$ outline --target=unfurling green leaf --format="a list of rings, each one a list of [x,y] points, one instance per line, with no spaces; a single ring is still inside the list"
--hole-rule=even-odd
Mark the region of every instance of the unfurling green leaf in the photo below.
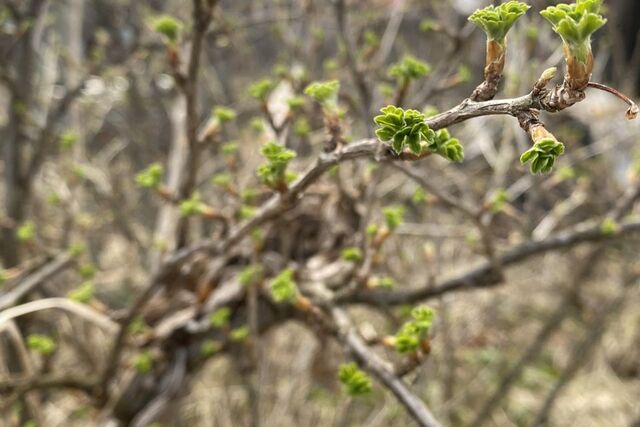
[[[52,338],[47,335],[41,334],[32,334],[27,337],[27,346],[31,349],[40,354],[44,356],[50,355],[56,350],[57,346],[55,342]]]
[[[431,327],[435,316],[434,310],[427,306],[422,305],[411,310],[411,320],[407,321],[400,329],[395,336],[395,347],[398,352],[403,353],[407,353],[417,351],[422,341],[426,338]]]
[[[295,303],[298,296],[298,289],[293,277],[294,272],[290,269],[285,269],[277,276],[270,281],[269,285],[272,297],[276,302],[281,303],[279,302]]]
[[[135,180],[136,183],[139,187],[156,189],[160,186],[164,171],[164,169],[162,165],[158,163],[154,163],[136,175]]]
[[[274,142],[269,142],[262,147],[261,154],[269,161],[258,168],[258,175],[266,186],[274,189],[278,189],[287,185],[287,167],[289,163],[297,155],[294,151],[287,149],[281,145]]]
[[[202,214],[205,210],[207,206],[202,201],[199,192],[194,192],[190,198],[184,200],[179,203],[179,209],[182,217],[187,217]]]
[[[429,64],[421,60],[410,55],[406,55],[401,61],[390,66],[388,73],[390,77],[393,77],[400,80],[414,80],[428,75],[431,71]]]
[[[446,129],[434,131],[425,123],[425,115],[415,110],[405,110],[391,105],[381,109],[382,114],[375,117],[374,122],[379,126],[375,133],[381,141],[388,142],[395,153],[400,154],[407,145],[414,154],[419,155],[426,151],[434,153],[454,162],[461,162],[464,157],[462,146],[458,140],[451,137]]]
[[[259,100],[264,102],[271,91],[274,89],[275,85],[273,81],[267,78],[259,81],[253,84],[249,87],[248,92],[251,96]]]
[[[324,106],[329,106],[337,104],[337,97],[340,86],[340,82],[336,80],[329,80],[331,81],[318,82],[314,82],[310,84],[305,88],[304,93],[312,98]]]
[[[363,257],[362,252],[359,247],[348,247],[343,249],[341,253],[341,257],[343,260],[356,263],[361,261]]]
[[[601,27],[606,23],[606,19],[600,14],[600,9],[602,4],[602,0],[577,0],[572,4],[561,4],[550,6],[539,13],[552,24],[553,30],[557,33],[568,43],[580,44],[589,38],[591,34]]]
[[[530,166],[531,173],[547,173],[551,171],[558,157],[564,153],[564,144],[552,138],[544,138],[535,143],[533,147],[523,153],[520,158],[521,164],[531,163]]]
[[[151,24],[154,30],[159,33],[163,35],[169,42],[174,43],[176,42],[178,38],[183,25],[180,21],[173,17],[169,15],[164,15],[156,17],[152,20]]]
[[[16,235],[17,239],[21,242],[25,242],[30,241],[34,239],[36,234],[36,224],[32,221],[28,220],[23,223],[18,227],[16,231]]]
[[[133,363],[134,368],[141,374],[147,374],[152,371],[153,365],[153,357],[150,351],[145,351],[135,356]]]
[[[230,108],[222,106],[215,106],[212,112],[213,116],[217,118],[221,124],[222,123],[233,121],[237,115],[236,111]]]
[[[344,386],[347,393],[352,396],[361,396],[370,393],[372,389],[372,382],[368,375],[359,369],[356,363],[352,362],[352,363],[340,365],[338,376],[340,381]]]
[[[504,44],[505,37],[517,19],[526,13],[530,6],[524,3],[517,1],[509,1],[498,6],[491,5],[483,9],[477,10],[469,17],[469,21],[473,22],[482,29],[486,33],[489,40],[493,40],[501,44]]]
[[[386,225],[389,230],[394,230],[403,223],[404,219],[405,208],[403,206],[396,205],[384,207],[382,211],[385,219]]]
[[[95,291],[95,287],[92,281],[86,281],[79,287],[69,292],[67,295],[68,298],[74,301],[85,304],[91,301]]]
[[[231,316],[231,309],[227,307],[222,307],[212,313],[209,317],[209,324],[213,327],[217,328],[221,328],[227,325]]]

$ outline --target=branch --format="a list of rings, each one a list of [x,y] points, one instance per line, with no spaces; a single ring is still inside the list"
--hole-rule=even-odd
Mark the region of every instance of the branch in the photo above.
[[[380,291],[372,290],[364,292],[360,292],[346,298],[337,300],[341,303],[361,303],[384,306],[391,305],[409,304],[443,295],[452,291],[477,289],[495,286],[501,282],[500,276],[495,274],[495,270],[491,262],[485,261],[478,266],[462,274],[432,286],[426,286],[418,288],[393,291]],[[640,232],[640,221],[632,221],[620,224],[618,231],[614,234],[603,233],[599,224],[586,227],[579,227],[573,230],[559,233],[553,237],[539,241],[529,241],[514,247],[501,255],[497,256],[498,263],[503,266],[515,264],[539,254],[571,247],[581,243],[602,241],[619,239]]]
[[[332,316],[338,326],[337,337],[343,344],[347,346],[354,357],[364,368],[372,373],[384,386],[390,390],[409,413],[420,426],[429,427],[438,427],[441,425],[426,406],[423,401],[416,396],[409,390],[404,382],[393,373],[393,369],[381,358],[374,353],[365,343],[353,328],[346,314],[341,310],[337,308],[332,308]]]
[[[67,311],[75,314],[103,329],[108,332],[115,333],[117,330],[117,324],[110,319],[109,317],[90,308],[86,305],[75,302],[66,298],[47,298],[34,301],[7,309],[0,312],[0,332],[6,327],[5,324],[12,319],[21,316],[35,312],[55,308]]]
[[[85,392],[90,395],[94,392],[96,383],[95,379],[67,377],[52,376],[48,376],[5,380],[0,381],[0,394],[8,394],[12,393],[23,394],[32,390],[53,389],[73,389]]]
[[[64,253],[25,278],[23,281],[12,289],[0,296],[0,311],[8,308],[14,305],[22,298],[32,291],[38,286],[44,282],[50,279],[65,269],[73,263],[74,257],[70,254]]]

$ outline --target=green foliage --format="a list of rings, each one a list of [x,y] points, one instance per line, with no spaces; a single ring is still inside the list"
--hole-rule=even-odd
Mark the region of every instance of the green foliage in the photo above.
[[[453,138],[445,128],[434,132],[425,122],[425,115],[415,110],[405,110],[391,105],[381,109],[382,114],[375,117],[374,122],[380,127],[376,130],[376,134],[381,141],[390,143],[392,148],[396,154],[400,154],[406,145],[414,154],[419,155],[426,151],[434,153],[454,162],[460,162],[464,159],[463,149],[458,139]]]
[[[340,82],[336,80],[329,80],[331,81],[314,82],[310,84],[305,88],[304,93],[312,98],[324,106],[331,106],[337,104],[337,97],[340,87]]]
[[[41,334],[32,334],[27,337],[27,346],[32,350],[44,356],[47,356],[51,354],[56,350],[57,346],[55,342],[52,338],[47,335]]]
[[[509,1],[496,7],[491,5],[483,9],[477,10],[469,17],[469,20],[481,28],[487,35],[488,39],[503,44],[506,36],[508,32],[517,20],[526,13],[530,6],[524,3],[517,1]]]
[[[301,117],[294,123],[293,130],[296,135],[303,137],[307,137],[310,135],[311,131],[311,127],[308,120],[304,117]]]
[[[434,140],[435,134],[424,121],[425,115],[415,110],[403,110],[402,108],[389,105],[381,110],[382,114],[375,117],[374,122],[380,127],[376,130],[376,134],[381,141],[386,142],[390,142],[392,148],[396,154],[400,154],[404,149],[404,147],[408,145],[411,151],[418,156],[422,151],[421,141]]]
[[[147,188],[156,189],[160,186],[161,182],[164,172],[163,166],[159,163],[153,163],[145,169],[137,174],[135,178],[135,181],[138,186],[142,188]]]
[[[216,186],[224,188],[228,188],[231,183],[231,177],[229,174],[225,173],[221,173],[213,176],[211,180],[212,184]]]
[[[364,43],[368,46],[373,48],[377,48],[380,44],[380,39],[374,31],[368,30],[363,33]]]
[[[295,111],[300,109],[304,106],[305,102],[304,98],[300,96],[295,96],[293,97],[288,99],[287,102],[290,109],[290,110]]]
[[[605,218],[602,222],[600,226],[600,230],[602,234],[609,235],[613,235],[618,232],[620,227],[618,223],[612,218]]]
[[[187,217],[201,214],[206,210],[206,205],[202,202],[200,194],[198,192],[194,192],[190,198],[184,200],[179,203],[179,209],[182,217]]]
[[[392,289],[396,286],[396,282],[392,277],[388,276],[381,277],[383,278],[377,277],[372,277],[367,283],[368,286],[372,288]]]
[[[426,337],[433,322],[435,314],[434,310],[426,306],[419,306],[411,310],[411,320],[407,321],[400,329],[395,336],[395,347],[398,352],[403,353],[415,352],[419,347],[422,340]]]
[[[521,163],[524,164],[531,162],[530,167],[531,173],[547,173],[551,171],[558,157],[564,153],[564,144],[552,138],[544,138],[534,144],[534,146],[522,154],[520,158]]]
[[[236,342],[240,342],[244,341],[248,338],[250,331],[248,326],[244,325],[239,327],[232,330],[229,335],[231,340]]]
[[[286,170],[289,163],[297,155],[294,151],[287,149],[281,145],[274,142],[269,142],[262,147],[261,154],[269,161],[258,168],[258,176],[262,179],[263,183],[271,188],[277,189],[285,185],[287,181]]]
[[[508,195],[507,191],[503,188],[498,188],[495,192],[492,197],[490,203],[490,208],[493,213],[498,213],[503,211],[505,206],[508,201]]]
[[[419,23],[419,28],[421,32],[427,32],[432,31],[438,27],[438,23],[436,20],[432,19],[424,19]]]
[[[277,303],[285,302],[294,304],[298,296],[298,291],[297,286],[294,280],[294,273],[292,269],[285,269],[269,282],[272,297]]]
[[[356,263],[362,261],[363,257],[362,251],[357,247],[346,247],[348,248],[344,248],[341,252],[341,257],[343,260]]]
[[[36,224],[32,221],[28,220],[23,223],[17,228],[16,232],[16,236],[19,241],[23,242],[27,242],[33,240],[36,234]]]
[[[411,55],[407,55],[399,62],[391,65],[388,72],[389,76],[401,80],[406,81],[418,79],[427,76],[431,71],[429,64]]]
[[[59,142],[60,140],[60,145],[63,149],[67,150],[74,146],[78,141],[79,137],[78,133],[72,130],[66,130],[60,137]]]
[[[209,357],[220,351],[223,345],[219,342],[211,339],[205,339],[202,343],[200,350],[200,354],[204,357]]]
[[[404,219],[405,207],[398,205],[391,206],[383,207],[382,211],[385,221],[387,228],[393,231],[403,223]]]
[[[79,287],[71,291],[67,295],[67,297],[72,300],[77,302],[86,304],[92,300],[95,290],[94,284],[90,281],[86,281]]]
[[[372,391],[372,382],[368,375],[359,369],[356,363],[354,362],[347,364],[342,364],[339,369],[338,378],[343,385],[347,393],[352,396],[360,396],[368,394]]]
[[[94,277],[96,273],[96,266],[90,263],[85,263],[87,264],[83,264],[79,265],[77,270],[80,276],[84,279],[90,279]]]
[[[238,279],[241,285],[246,286],[256,283],[261,280],[263,273],[263,267],[258,264],[251,264],[244,268],[239,274]]]
[[[248,92],[251,96],[259,100],[265,102],[269,94],[275,87],[275,83],[271,79],[265,78],[253,84],[249,87]]]
[[[230,141],[223,144],[222,143],[221,150],[222,154],[226,156],[230,156],[234,154],[238,151],[239,145],[237,141]]]
[[[217,118],[221,124],[222,123],[233,121],[237,116],[236,111],[230,108],[222,106],[216,106],[212,111],[213,116]]]
[[[143,334],[149,330],[149,327],[142,317],[137,317],[128,325],[127,330],[130,335],[134,336]]]
[[[68,249],[68,253],[73,257],[76,258],[80,256],[85,253],[86,249],[85,244],[76,242],[71,244]]]
[[[455,138],[452,138],[447,129],[441,129],[435,132],[435,138],[427,142],[427,147],[430,151],[439,155],[452,162],[462,162],[464,158],[464,153],[463,148],[459,140]]]
[[[228,307],[223,307],[213,312],[209,317],[209,324],[213,327],[217,328],[221,328],[227,325],[230,319],[231,315],[231,309]]]
[[[540,12],[542,16],[551,23],[554,31],[561,36],[564,43],[568,45],[574,54],[583,64],[586,60],[585,54],[590,47],[590,39],[591,35],[606,23],[606,19],[599,13],[602,4],[602,0],[576,0],[576,2],[571,4],[559,4],[555,6],[551,6]]]
[[[9,277],[8,272],[4,269],[0,268],[0,287],[4,285],[8,279]]]
[[[426,195],[425,191],[422,187],[418,187],[412,196],[412,199],[413,203],[418,204],[424,203],[426,200]]]
[[[151,25],[155,31],[163,35],[169,42],[174,43],[178,40],[183,24],[178,20],[172,16],[168,15],[162,15],[152,19]]]
[[[133,362],[133,366],[139,373],[144,375],[150,373],[153,367],[153,357],[150,351],[145,351],[135,356]]]
[[[376,224],[372,224],[374,223],[370,224],[369,224],[366,229],[366,233],[369,237],[373,237],[377,234],[379,230],[379,226]]]
[[[257,210],[255,207],[246,205],[244,205],[240,207],[240,211],[239,212],[241,219],[246,220],[253,218],[256,214]]]

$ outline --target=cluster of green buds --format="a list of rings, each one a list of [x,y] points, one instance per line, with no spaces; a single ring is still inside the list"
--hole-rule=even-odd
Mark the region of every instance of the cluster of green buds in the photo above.
[[[68,298],[74,301],[85,304],[89,303],[93,298],[95,290],[95,287],[92,281],[86,281],[77,288],[69,292],[67,295]]]
[[[591,46],[591,35],[605,24],[606,20],[600,13],[602,0],[577,0],[572,4],[559,4],[555,6],[551,6],[541,12],[541,15],[551,23],[555,32],[562,38],[565,57],[567,65],[567,76],[566,80],[570,88],[576,90],[583,90],[589,82],[593,66],[593,56]]]
[[[417,306],[411,312],[411,319],[404,323],[396,335],[387,341],[388,344],[393,345],[398,352],[403,353],[412,353],[417,351],[421,348],[425,349],[428,344],[428,334],[433,322],[435,314],[434,310],[426,306]]]
[[[311,302],[299,292],[297,285],[294,279],[294,271],[291,269],[286,269],[281,272],[269,282],[269,287],[273,300],[278,303],[287,303],[295,306],[302,311],[308,311],[311,306]]]
[[[396,105],[401,105],[412,81],[429,75],[431,71],[431,68],[429,64],[421,60],[410,55],[406,55],[400,62],[391,65],[388,71],[389,76],[395,78],[397,83],[397,91],[395,101]]]
[[[450,136],[449,132],[443,129],[436,132],[429,127],[425,121],[426,117],[422,112],[410,109],[406,110],[391,105],[381,109],[382,114],[375,117],[374,122],[380,127],[376,130],[376,134],[381,141],[388,142],[395,153],[400,155],[407,146],[413,154],[420,156],[426,153],[434,153],[454,162],[461,162],[464,157],[463,148],[458,140]]]
[[[336,80],[330,80],[328,81],[314,82],[310,84],[305,88],[304,93],[312,98],[322,106],[324,125],[329,137],[325,147],[326,151],[334,150],[337,146],[343,143],[341,119],[342,113],[338,105],[338,95],[340,88],[340,83]]]
[[[248,90],[249,95],[258,100],[264,103],[266,102],[267,98],[271,92],[275,87],[275,83],[271,79],[265,78],[251,85]]]
[[[162,165],[158,163],[153,163],[145,169],[137,174],[135,178],[135,181],[138,186],[142,188],[156,189],[156,190],[160,188],[164,172],[164,169]]]
[[[354,362],[341,365],[339,369],[338,378],[343,385],[346,392],[351,396],[360,396],[368,394],[372,391],[372,382],[368,375],[358,368],[357,363]]]
[[[547,173],[551,171],[559,156],[564,153],[564,144],[558,141],[553,134],[546,130],[544,126],[540,124],[532,125],[529,131],[532,140],[534,144],[531,148],[523,153],[520,158],[522,164],[530,163],[530,171],[535,174],[540,173]]]
[[[163,15],[152,18],[151,25],[155,31],[161,34],[165,38],[168,43],[172,44],[176,44],[180,35],[183,25],[181,22],[172,16],[168,15]]]
[[[217,216],[215,209],[214,209],[203,202],[201,198],[200,193],[196,191],[187,199],[180,201],[179,205],[178,205],[180,213],[182,217],[189,217],[193,216],[200,215],[207,218],[213,218]]]
[[[257,173],[263,183],[274,190],[282,192],[286,191],[288,187],[288,183],[295,179],[296,174],[287,170],[289,162],[296,157],[296,153],[275,142],[270,142],[262,146],[261,153],[268,161],[259,167]]]
[[[27,337],[27,347],[43,356],[49,356],[58,348],[55,342],[50,336],[42,334],[32,334]]]
[[[338,95],[340,84],[338,80],[329,80],[331,81],[315,82],[311,83],[305,88],[304,93],[312,98],[319,103],[326,109],[334,109],[337,107]]]

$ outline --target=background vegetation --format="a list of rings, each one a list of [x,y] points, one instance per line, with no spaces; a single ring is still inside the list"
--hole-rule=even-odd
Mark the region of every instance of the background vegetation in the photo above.
[[[534,0],[508,33],[502,67],[485,68],[485,33],[467,17],[490,2],[477,0],[146,0],[1,0],[0,5],[0,173],[0,425],[333,426],[477,425],[640,426],[640,363],[640,263],[640,124],[625,119],[625,103],[608,93],[565,83],[562,41],[539,12],[555,2]],[[640,96],[640,3],[633,0],[608,0],[601,11],[609,22],[593,36],[593,80],[614,87],[632,98]],[[520,155],[533,147],[530,136],[552,146],[528,155],[529,165],[520,164]],[[570,95],[558,109],[552,101],[561,93]],[[389,104],[416,111],[390,109],[374,120]],[[572,42],[577,53],[585,38]]]

